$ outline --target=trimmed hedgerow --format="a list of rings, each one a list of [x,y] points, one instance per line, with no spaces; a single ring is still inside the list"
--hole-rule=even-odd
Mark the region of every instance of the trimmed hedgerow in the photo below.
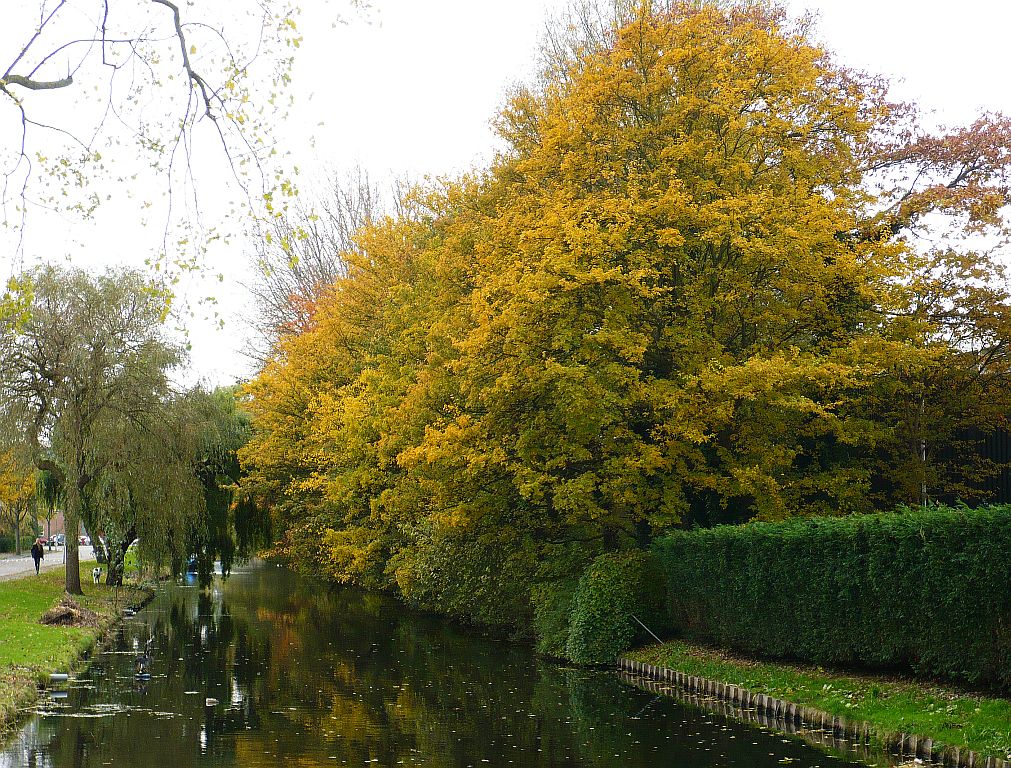
[[[965,507],[900,510],[896,513],[828,518],[813,518],[675,533],[656,542],[653,548],[667,584],[670,620],[685,636],[751,654],[832,664],[912,670],[917,674],[1009,689],[1011,685],[1011,506],[972,510]]]
[[[642,637],[643,631],[633,617],[646,621],[662,612],[662,583],[651,554],[643,551],[627,551],[602,555],[594,560],[579,581],[573,600],[565,654],[571,661],[582,664],[609,664],[614,662],[619,653],[633,646],[634,642]]]

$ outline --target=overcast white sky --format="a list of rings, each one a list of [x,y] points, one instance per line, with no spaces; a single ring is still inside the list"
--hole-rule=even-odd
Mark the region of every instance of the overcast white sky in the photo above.
[[[375,0],[366,20],[344,13],[350,23],[335,23],[336,2],[303,0],[300,26],[304,37],[294,71],[295,115],[277,133],[308,181],[328,168],[340,172],[360,165],[374,178],[452,175],[487,162],[494,148],[489,122],[510,83],[528,78],[547,14],[566,6],[566,0]],[[1006,34],[1011,27],[1011,5],[1000,0],[964,0],[958,4],[920,0],[789,0],[789,8],[818,12],[820,37],[845,63],[890,76],[897,82],[896,93],[934,111],[938,123],[955,124],[969,121],[982,109],[1011,113],[1011,86],[1008,82]],[[239,245],[214,250],[214,270],[225,273],[225,282],[208,286],[195,281],[188,287],[194,296],[213,292],[226,319],[224,331],[198,318],[193,321],[193,365],[196,373],[213,384],[228,383],[250,372],[241,352],[244,332],[241,316],[249,311],[241,284],[249,259]],[[159,245],[157,234],[147,237],[141,229],[125,230],[113,213],[92,224],[34,221],[25,246],[25,260],[62,258],[67,252],[75,262],[140,264]],[[0,52],[13,46],[0,29]]]

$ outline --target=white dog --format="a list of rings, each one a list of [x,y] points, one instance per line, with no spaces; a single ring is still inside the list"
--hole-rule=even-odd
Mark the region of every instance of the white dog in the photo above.
[[[102,567],[96,567],[92,569],[93,584],[99,584],[102,573]]]

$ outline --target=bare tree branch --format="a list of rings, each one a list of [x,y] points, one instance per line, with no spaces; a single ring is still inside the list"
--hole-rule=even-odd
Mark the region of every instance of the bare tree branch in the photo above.
[[[200,92],[204,102],[206,116],[212,120],[216,120],[212,107],[211,96],[208,91],[212,91],[203,77],[195,71],[190,61],[186,37],[183,27],[179,8],[169,0],[150,0],[154,3],[165,6],[172,11],[175,31],[180,45],[183,66],[190,81],[196,85]]]
[[[9,74],[0,80],[0,88],[10,85],[17,85],[30,90],[50,90],[68,87],[73,84],[73,78],[70,76],[59,80],[51,81],[43,81],[33,80],[24,76],[13,74]]]
[[[201,143],[217,144],[231,171],[223,184],[237,184],[247,214],[242,225],[263,220],[276,186],[286,198],[294,194],[267,158],[276,153],[269,134],[277,113],[260,107],[258,98],[275,100],[288,85],[291,53],[298,43],[292,0],[247,0],[205,8],[199,13],[177,0],[40,0],[37,12],[4,19],[14,29],[24,26],[17,48],[0,67],[0,91],[18,111],[8,111],[6,120],[20,119],[21,140],[0,149],[4,216],[0,217],[17,235],[20,255],[30,210],[39,207],[90,214],[103,196],[96,195],[89,174],[140,158],[139,174],[159,174],[171,205],[156,210],[165,217],[161,246],[154,259],[166,267],[197,264],[212,235],[204,231],[199,214],[203,206],[203,187],[212,182],[191,168]],[[109,153],[125,139],[137,143],[141,152]],[[199,129],[204,117],[214,125],[214,139]],[[138,178],[132,167],[120,172],[119,181]],[[59,104],[60,118],[49,116],[47,103]],[[56,101],[45,96],[59,92],[78,94]],[[270,66],[268,78],[258,67]]]
[[[11,74],[11,70],[23,59],[29,50],[41,36],[48,25],[65,5],[68,0],[60,0],[56,7],[46,16],[41,19],[34,33],[19,53],[5,71],[3,79],[7,79]]]

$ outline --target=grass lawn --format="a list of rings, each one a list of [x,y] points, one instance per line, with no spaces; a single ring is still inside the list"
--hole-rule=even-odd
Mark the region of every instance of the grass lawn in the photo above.
[[[850,720],[867,721],[878,736],[902,732],[929,737],[945,745],[968,748],[986,756],[1011,759],[1011,700],[969,692],[926,682],[896,677],[846,674],[811,666],[753,661],[680,641],[671,641],[627,654],[632,659],[743,687],[754,693],[761,693],[844,717]]]
[[[38,622],[44,612],[58,603],[63,595],[64,574],[62,568],[9,581],[0,581],[0,717],[0,731],[6,730],[16,721],[20,710],[29,706],[35,701],[39,683],[45,682],[51,672],[70,670],[81,657],[91,649],[104,630],[117,618],[118,613],[124,606],[142,602],[149,593],[137,587],[127,586],[119,591],[117,611],[115,589],[102,585],[92,585],[90,573],[94,563],[81,563],[82,582],[86,596],[75,598],[78,604],[97,613],[100,618],[100,627],[45,626]]]

